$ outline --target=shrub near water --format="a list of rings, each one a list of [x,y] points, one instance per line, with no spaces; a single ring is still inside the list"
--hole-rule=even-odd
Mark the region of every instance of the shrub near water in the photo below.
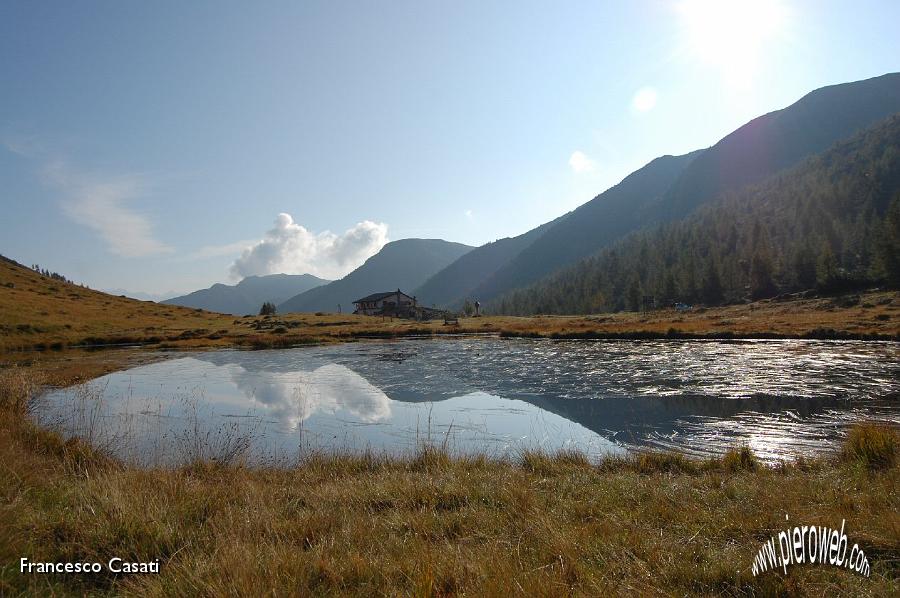
[[[896,462],[897,445],[900,441],[900,437],[896,430],[886,425],[872,424],[860,424],[851,429],[843,447],[842,456],[846,461],[861,463],[871,469],[886,469],[892,467]]]

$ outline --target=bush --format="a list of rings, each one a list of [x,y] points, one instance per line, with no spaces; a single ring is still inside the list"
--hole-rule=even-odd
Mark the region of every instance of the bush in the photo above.
[[[842,449],[842,457],[845,461],[861,463],[870,469],[886,469],[892,467],[896,462],[898,440],[898,434],[896,430],[886,425],[874,424],[858,424],[851,429]]]

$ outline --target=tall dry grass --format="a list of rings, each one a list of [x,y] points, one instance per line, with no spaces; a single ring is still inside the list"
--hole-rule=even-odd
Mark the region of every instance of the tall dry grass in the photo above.
[[[79,458],[60,436],[35,429],[24,414],[38,381],[22,379],[29,371],[0,376],[3,411],[0,450],[0,594],[194,595],[479,595],[780,595],[811,594],[896,595],[900,560],[898,466],[858,467],[859,446],[872,447],[871,432],[852,432],[843,458],[770,467],[760,466],[748,449],[738,449],[721,459],[698,462],[678,455],[651,453],[593,463],[576,451],[553,454],[526,451],[515,461],[453,456],[436,438],[409,456],[307,452],[293,468],[257,466],[202,457],[182,467],[135,468],[92,454],[93,447],[78,444]],[[753,578],[749,569],[759,544],[784,527],[785,513],[793,522],[831,526],[846,518],[849,537],[864,548],[872,564],[872,578],[863,578],[832,567],[802,566]],[[19,574],[17,566],[22,555],[36,561],[106,560],[113,556],[136,561],[160,558],[163,572],[157,576],[47,576]],[[866,455],[885,453],[865,448]]]
[[[897,455],[900,438],[896,429],[883,424],[859,424],[850,430],[842,451],[842,457],[847,461],[860,463],[871,469],[887,469],[895,466],[897,462]]]

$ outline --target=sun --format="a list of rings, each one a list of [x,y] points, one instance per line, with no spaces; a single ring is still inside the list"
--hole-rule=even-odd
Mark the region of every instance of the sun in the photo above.
[[[752,76],[759,66],[760,59],[774,39],[783,33],[787,17],[786,6],[779,0],[686,0],[679,5],[684,38],[683,44],[689,54],[694,58],[724,69],[726,73],[738,79]]]

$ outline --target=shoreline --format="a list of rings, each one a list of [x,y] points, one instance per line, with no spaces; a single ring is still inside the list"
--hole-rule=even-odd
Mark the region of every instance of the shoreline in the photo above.
[[[767,594],[839,592],[889,595],[897,591],[900,545],[895,526],[900,446],[896,428],[864,426],[850,430],[863,438],[837,454],[770,464],[762,462],[748,449],[737,448],[715,459],[651,450],[593,461],[577,451],[529,452],[504,460],[475,455],[454,455],[427,441],[406,456],[312,452],[289,468],[205,458],[185,464],[143,468],[121,462],[87,443],[41,428],[27,417],[27,398],[44,384],[69,385],[128,367],[177,356],[183,350],[216,350],[222,346],[159,350],[133,348],[32,354],[30,365],[0,369],[0,479],[5,480],[7,501],[0,513],[0,593],[21,594],[257,594],[264,590],[280,594],[510,594],[519,586],[545,595],[611,593],[626,587],[639,594]],[[846,519],[849,534],[864,550],[872,569],[868,578],[832,567],[795,567],[786,575],[776,571],[752,575],[761,543],[785,525],[786,514],[791,521],[837,527]],[[114,557],[137,563],[159,561],[159,574],[120,575],[106,570],[88,575],[21,573],[18,567],[21,557],[34,562],[105,562]]]
[[[75,349],[50,353],[34,352],[26,366],[37,371],[53,372],[58,367],[77,370],[78,375],[50,385],[46,390],[60,390],[72,385],[90,382],[106,375],[160,362],[216,352],[281,351],[287,348],[260,349],[243,346],[220,346],[209,347],[185,347],[165,349],[154,349],[143,347],[107,347],[87,351]],[[538,344],[559,342],[570,343],[613,343],[623,347],[622,343],[658,343],[661,351],[664,343],[685,343],[764,344],[797,341],[796,348],[811,342],[822,349],[807,348],[802,351],[829,351],[828,345],[837,346],[843,343],[856,343],[857,349],[862,350],[862,343],[876,343],[884,346],[884,356],[889,359],[893,354],[893,341],[832,339],[730,338],[680,339],[671,337],[631,339],[583,338],[517,337],[483,333],[479,335],[455,335],[451,337],[435,335],[421,336],[353,338],[348,344],[359,342],[387,346],[394,341],[450,342],[454,340],[490,338],[497,342],[489,345],[503,351],[503,340],[535,340]],[[631,441],[615,443],[628,454],[633,455],[663,451],[683,455],[689,459],[703,460],[723,455],[728,449],[744,445],[739,436],[714,449],[697,451],[685,450],[673,444]],[[326,451],[351,457],[374,451],[382,457],[404,459],[408,457],[407,450],[378,449],[370,447],[310,446],[300,451]],[[854,422],[844,422],[836,427],[839,432],[818,448],[812,449],[803,456],[819,459],[833,454],[841,439]],[[784,453],[780,455],[764,451],[757,457],[767,466],[796,459],[799,453]],[[481,455],[491,460],[506,461],[511,454],[535,448],[524,445],[505,455],[487,454]],[[451,453],[456,456],[477,455],[482,451],[452,449]],[[334,341],[317,345],[303,344],[296,349],[332,346],[342,344]],[[856,420],[889,423],[884,418],[874,415],[869,419]],[[254,466],[266,461],[264,455],[262,461],[253,457],[247,465]],[[606,457],[585,453],[590,460],[601,460]],[[474,342],[466,345],[477,351],[480,343]],[[408,447],[419,446],[421,439],[417,437],[416,442]],[[753,349],[766,352],[771,349]]]
[[[400,338],[419,336],[497,335],[511,337],[565,339],[791,339],[900,341],[900,291],[879,289],[828,296],[797,295],[722,306],[697,306],[689,310],[665,309],[641,312],[624,312],[570,315],[498,316],[460,317],[456,322],[395,320],[350,314],[300,313],[238,316],[114,296],[50,279],[15,264],[0,261],[0,358],[32,351],[86,350],[112,346],[135,346],[153,349],[224,347],[275,348],[350,341],[362,338]]]
[[[894,524],[900,475],[897,430],[858,426],[838,455],[764,465],[747,449],[735,449],[720,458],[703,459],[657,451],[591,461],[578,451],[524,452],[517,458],[498,460],[476,455],[453,455],[427,442],[406,456],[317,452],[288,468],[209,460],[146,469],[122,463],[82,441],[65,439],[30,422],[23,407],[39,373],[52,382],[57,376],[47,362],[0,372],[0,457],[7,486],[0,543],[0,593],[36,595],[40,593],[110,595],[309,593],[324,594],[499,595],[525,591],[547,595],[611,593],[626,587],[637,594],[768,594],[839,592],[889,595],[897,590],[900,548]],[[864,550],[872,569],[868,577],[831,567],[799,567],[753,575],[760,544],[785,525],[785,515],[793,522],[839,527],[845,520],[848,536]],[[105,569],[90,575],[20,572],[22,558],[34,563],[106,562],[115,557],[134,563],[159,563],[158,574],[121,575]],[[139,350],[126,352],[135,360],[153,356]]]
[[[800,332],[748,331],[732,330],[693,332],[671,327],[666,331],[636,329],[611,331],[595,330],[544,332],[533,330],[510,330],[501,328],[489,331],[464,329],[442,330],[431,327],[421,328],[411,325],[392,330],[381,330],[362,325],[360,330],[353,330],[325,336],[275,336],[244,338],[238,336],[192,339],[187,343],[176,337],[165,340],[152,337],[144,340],[124,340],[120,337],[95,338],[91,344],[67,344],[59,341],[48,343],[43,342],[0,349],[0,357],[34,352],[47,353],[81,350],[86,351],[129,348],[160,350],[239,349],[262,349],[293,348],[311,345],[350,342],[361,340],[383,340],[417,338],[521,338],[559,340],[795,340],[900,342],[900,331],[893,333],[869,332],[853,332],[831,328],[821,328]]]

